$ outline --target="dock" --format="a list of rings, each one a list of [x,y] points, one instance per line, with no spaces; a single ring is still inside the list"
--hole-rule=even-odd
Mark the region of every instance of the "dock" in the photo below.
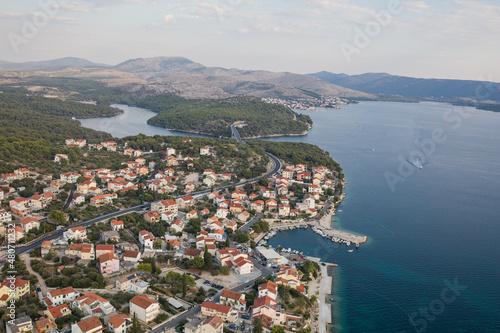
[[[367,236],[365,236],[353,234],[335,229],[318,229],[320,230],[324,233],[331,238],[337,238],[344,241],[349,241],[352,243],[359,243],[357,244],[365,243],[367,240]]]
[[[332,324],[332,312],[331,305],[328,301],[328,299],[331,295],[330,296],[332,285],[332,277],[328,275],[328,267],[334,266],[330,264],[326,264],[326,266],[321,265],[321,283],[319,295],[318,299],[319,301],[319,316],[318,320],[319,324],[319,333],[327,333],[328,331],[327,329],[328,325]]]

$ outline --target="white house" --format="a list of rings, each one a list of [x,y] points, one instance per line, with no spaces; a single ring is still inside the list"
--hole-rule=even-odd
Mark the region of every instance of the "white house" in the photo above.
[[[156,301],[149,298],[145,295],[137,295],[130,300],[129,305],[129,311],[132,316],[135,314],[139,320],[145,323],[151,322],[158,316],[159,312],[159,303]]]
[[[58,289],[51,291],[48,292],[47,296],[50,301],[54,307],[55,306],[60,305],[64,303],[68,303],[74,301],[77,297],[81,296],[79,295],[81,294],[72,287],[65,287],[67,288]]]
[[[110,318],[107,324],[108,330],[113,333],[126,333],[127,329],[131,326],[132,322],[132,318],[130,316],[120,313],[117,314]]]
[[[71,228],[63,233],[63,238],[66,240],[80,240],[82,241],[87,238],[86,230],[83,226],[79,226],[77,227]]]

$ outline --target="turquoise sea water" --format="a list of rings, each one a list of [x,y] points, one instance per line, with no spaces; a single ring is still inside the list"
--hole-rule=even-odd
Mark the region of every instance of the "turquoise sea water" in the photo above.
[[[425,103],[419,104],[366,102],[335,110],[323,110],[307,113],[314,120],[314,127],[307,136],[268,139],[275,141],[299,141],[315,144],[328,151],[342,166],[347,180],[347,197],[338,209],[336,228],[367,235],[370,241],[350,254],[347,247],[326,241],[309,230],[297,230],[280,233],[269,243],[292,248],[340,265],[335,272],[334,291],[336,300],[333,309],[335,320],[333,331],[338,332],[500,332],[500,114],[443,104]],[[88,119],[82,121],[84,126],[107,131],[118,137],[141,133],[147,134],[181,135],[144,123],[151,115],[146,110],[134,109],[122,115],[104,120]],[[418,156],[424,164],[422,169],[408,166],[407,159],[414,162]]]
[[[440,104],[363,103],[340,110],[324,110],[307,113],[314,119],[315,128],[304,138],[279,138],[275,140],[301,141],[315,144],[328,151],[343,167],[348,182],[346,190],[347,197],[339,208],[334,226],[369,236],[369,242],[350,254],[345,244],[340,246],[324,240],[311,231],[293,231],[279,233],[269,244],[289,247],[340,264],[334,286],[337,299],[334,306],[335,332],[500,332],[500,243],[500,114]],[[411,175],[398,173],[398,165],[419,155],[417,151],[426,152],[423,169],[413,168]],[[391,187],[385,178],[389,173],[399,178]],[[458,284],[459,289],[451,294],[449,284]],[[427,151],[416,144],[415,140],[426,143]]]

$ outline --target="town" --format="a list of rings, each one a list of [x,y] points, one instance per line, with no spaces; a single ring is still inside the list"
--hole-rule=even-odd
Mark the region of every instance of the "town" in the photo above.
[[[68,139],[53,160],[52,174],[29,168],[19,168],[2,175],[0,198],[2,202],[0,234],[4,238],[2,280],[0,291],[0,311],[7,333],[35,331],[42,332],[180,332],[192,333],[209,332],[318,332],[319,298],[321,268],[316,259],[270,247],[265,242],[272,228],[306,227],[333,209],[342,185],[337,172],[321,165],[291,164],[281,161],[276,165],[264,155],[259,155],[233,140],[214,145],[214,139],[178,138],[144,149],[137,148],[137,142],[147,142],[147,138],[139,137],[137,141],[108,141],[89,144],[84,139]],[[93,161],[102,157],[113,166],[93,169],[81,161]],[[240,170],[241,158],[255,168]],[[17,315],[12,318],[8,309],[14,303]],[[13,253],[11,243],[17,244]],[[16,271],[14,278],[8,271]]]
[[[317,111],[317,107],[340,109],[340,105],[346,105],[352,102],[348,100],[343,98],[338,97],[334,97],[328,98],[322,97],[320,98],[301,98],[293,99],[271,98],[264,98],[262,99],[264,102],[283,105],[295,110],[300,110]]]

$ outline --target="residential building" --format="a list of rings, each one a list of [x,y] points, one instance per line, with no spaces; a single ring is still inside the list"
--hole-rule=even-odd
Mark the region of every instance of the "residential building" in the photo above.
[[[197,256],[201,256],[203,252],[204,251],[196,249],[188,248],[184,251],[183,258],[187,258],[192,259]]]
[[[202,315],[207,316],[216,316],[220,317],[224,321],[235,322],[237,319],[237,311],[230,309],[232,307],[219,304],[207,302],[203,302],[201,306],[201,311]]]
[[[89,292],[79,297],[72,302],[72,308],[79,308],[84,314],[89,315],[93,315],[100,316],[104,315],[106,316],[117,310],[111,304],[108,300],[91,292]]]
[[[121,238],[119,232],[112,230],[110,231],[102,231],[101,234],[101,240],[103,240],[105,242],[111,241],[112,242],[119,242]]]
[[[153,211],[157,211],[162,214],[167,212],[171,212],[174,216],[177,216],[178,212],[178,204],[172,199],[168,199],[170,200],[165,200],[152,203],[151,206],[151,210]]]
[[[144,246],[145,250],[146,249],[152,250],[153,248],[155,237],[149,232],[145,230],[143,230],[139,232],[139,240],[140,244]]]
[[[125,251],[122,257],[122,260],[126,262],[129,262],[138,263],[141,258],[141,253],[138,251],[134,251],[128,250],[126,251]]]
[[[117,231],[124,228],[124,224],[123,221],[114,219],[113,218],[110,222],[111,226],[113,231]]]
[[[103,326],[101,322],[97,316],[93,316],[86,319],[84,319],[76,323],[71,325],[71,329],[72,333],[99,333],[104,331],[105,330],[105,326]]]
[[[244,294],[229,290],[225,289],[224,289],[221,294],[219,303],[223,305],[229,306],[236,310],[241,311],[245,311],[246,309],[246,305],[245,296]]]
[[[35,323],[35,327],[38,332],[39,333],[46,333],[44,332],[51,333],[58,333],[57,326],[54,321],[48,318],[39,318]]]
[[[130,316],[120,313],[118,313],[109,319],[107,325],[108,330],[113,333],[126,333],[129,327],[131,327],[132,323],[132,319]]]
[[[134,274],[120,279],[116,281],[115,285],[118,290],[137,293],[138,294],[144,294],[149,286],[149,283],[146,282],[140,279],[137,275]]]
[[[23,227],[23,231],[26,233],[27,233],[32,229],[38,228],[40,227],[40,223],[39,220],[32,217],[26,217],[22,219],[21,219],[19,223]]]
[[[115,193],[111,193],[106,194],[93,197],[90,200],[90,205],[97,207],[99,207],[108,204],[112,204],[112,200],[115,199],[117,199],[117,194]]]
[[[81,296],[79,295],[81,294],[72,287],[67,287],[63,288],[54,290],[48,292],[47,297],[53,306],[55,306],[60,305],[64,303],[68,303],[74,301],[77,297]]]
[[[30,284],[29,280],[25,280],[18,278],[20,277],[16,277],[12,279],[7,278],[2,282],[0,284],[0,307],[6,306],[11,299],[19,299],[23,297],[30,292]]]
[[[144,220],[149,223],[156,223],[160,221],[161,219],[161,214],[157,211],[148,211],[147,213],[146,211],[143,215]]]
[[[211,316],[203,320],[197,319],[190,322],[185,325],[184,329],[184,333],[223,333],[223,320],[217,316]]]
[[[233,248],[227,248],[223,249],[216,250],[216,255],[215,260],[222,266],[234,267],[236,273],[241,275],[248,274],[252,274],[254,266],[252,262],[248,258],[247,253],[241,252]]]
[[[178,233],[183,231],[185,226],[185,223],[179,219],[176,219],[171,223],[170,228],[172,229],[170,229],[172,233]]]
[[[258,298],[262,297],[267,296],[275,300],[277,300],[278,290],[278,285],[275,283],[271,281],[267,281],[267,282],[258,286]]]
[[[47,306],[47,310],[44,311],[44,315],[45,315],[50,319],[55,321],[56,319],[67,316],[70,316],[72,312],[71,311],[68,305],[69,304],[60,304],[62,305],[55,306],[49,305]],[[51,303],[47,299],[46,304],[47,302]]]
[[[194,199],[191,195],[187,195],[189,196],[186,196],[176,199],[176,202],[180,210],[181,209],[186,209],[189,207],[194,205]]]
[[[102,255],[107,253],[112,254],[114,254],[115,249],[114,245],[110,244],[99,244],[97,245],[96,246],[96,258],[98,258]]]
[[[250,216],[250,213],[246,211],[244,211],[239,214],[238,215],[238,220],[240,220],[242,222],[246,222]]]
[[[276,278],[275,280],[276,284],[282,284],[287,285],[295,289],[300,292],[305,293],[305,285],[300,282],[300,277],[295,267],[287,266],[281,266],[280,271],[276,274]]]
[[[159,313],[159,303],[156,301],[149,298],[145,295],[137,295],[130,300],[129,305],[129,309],[131,316],[136,315],[139,320],[145,323],[151,322],[156,318]]]
[[[93,260],[95,259],[95,255],[94,248],[93,244],[82,244],[72,243],[69,248],[65,251],[67,256],[68,255],[72,255],[84,260]]]
[[[84,227],[80,226],[72,228],[71,228],[63,233],[63,238],[66,240],[83,241],[87,239],[87,235],[86,230]]]
[[[102,254],[99,258],[99,264],[100,272],[103,274],[111,274],[120,270],[119,261],[119,260],[114,254],[110,253],[104,253],[106,254]]]
[[[33,330],[33,326],[32,319],[24,313],[17,313],[16,318],[12,320],[6,321],[6,333],[25,333],[32,332]]]

